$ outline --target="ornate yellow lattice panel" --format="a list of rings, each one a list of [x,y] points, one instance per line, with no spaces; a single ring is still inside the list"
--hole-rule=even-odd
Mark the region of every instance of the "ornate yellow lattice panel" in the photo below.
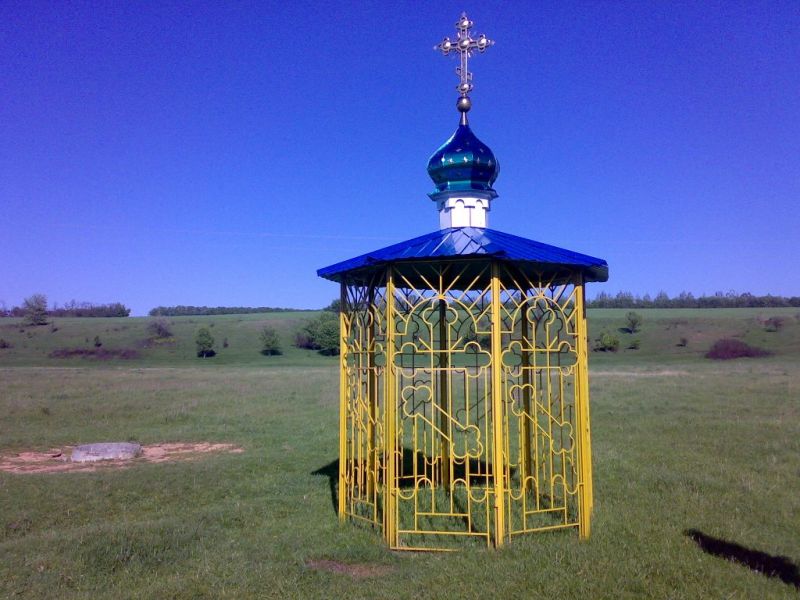
[[[547,281],[498,262],[471,260],[407,265],[379,272],[370,284],[343,285],[341,326],[342,371],[339,514],[380,528],[391,547],[406,549],[451,549],[471,542],[499,545],[518,533],[576,526],[588,536],[588,514],[591,509],[591,466],[589,454],[585,324],[581,281],[561,274]]]

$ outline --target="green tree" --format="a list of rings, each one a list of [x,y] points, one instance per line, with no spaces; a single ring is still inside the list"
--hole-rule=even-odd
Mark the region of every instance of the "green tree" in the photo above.
[[[47,324],[47,300],[45,295],[41,294],[34,294],[24,300],[23,306],[24,318],[26,324],[35,326]]]
[[[636,333],[640,328],[642,321],[642,317],[638,313],[631,311],[626,314],[626,321],[628,326],[627,328],[630,333]]]
[[[316,318],[311,321],[305,326],[304,331],[311,341],[314,348],[318,350],[321,354],[330,355],[339,355],[339,318],[336,313],[329,311],[324,311]]]
[[[259,337],[262,345],[261,353],[268,356],[271,355],[278,355],[282,354],[281,342],[276,330],[272,326],[265,325],[262,330]]]
[[[197,356],[203,358],[208,357],[212,357],[216,354],[213,348],[214,343],[214,339],[207,327],[201,327],[197,332],[195,341],[197,348]]]

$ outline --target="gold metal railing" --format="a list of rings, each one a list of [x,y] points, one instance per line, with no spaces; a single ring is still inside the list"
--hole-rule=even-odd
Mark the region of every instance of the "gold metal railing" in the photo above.
[[[501,262],[485,260],[389,267],[369,281],[342,285],[341,339],[339,515],[380,528],[390,547],[401,549],[453,549],[470,540],[498,547],[517,534],[574,526],[587,538],[592,504],[586,333],[582,282],[578,276],[538,277]]]

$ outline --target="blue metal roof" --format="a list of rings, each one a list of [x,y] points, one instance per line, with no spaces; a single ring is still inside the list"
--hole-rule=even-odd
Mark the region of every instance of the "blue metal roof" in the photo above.
[[[335,281],[341,281],[350,272],[401,261],[415,261],[435,259],[481,257],[492,257],[507,261],[527,263],[533,267],[551,270],[565,269],[583,271],[586,281],[606,281],[608,277],[608,265],[604,260],[491,229],[467,227],[443,229],[371,252],[318,270],[318,276]]]

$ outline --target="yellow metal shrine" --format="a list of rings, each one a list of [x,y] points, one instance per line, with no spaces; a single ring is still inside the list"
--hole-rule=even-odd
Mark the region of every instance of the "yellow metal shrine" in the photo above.
[[[483,36],[474,41],[468,34],[472,23],[462,14],[456,40],[445,39],[438,48],[461,53],[459,110],[462,118],[456,133],[430,158],[428,170],[437,188],[431,195],[439,210],[440,230],[319,270],[319,275],[341,284],[340,421],[338,508],[340,518],[363,522],[380,529],[391,548],[413,550],[456,549],[471,540],[499,547],[518,534],[575,527],[582,538],[588,537],[593,502],[584,287],[587,282],[607,280],[608,270],[605,261],[490,229],[487,220],[499,166],[490,149],[475,137],[467,122],[471,81],[465,62],[472,50],[482,51],[492,43]]]

